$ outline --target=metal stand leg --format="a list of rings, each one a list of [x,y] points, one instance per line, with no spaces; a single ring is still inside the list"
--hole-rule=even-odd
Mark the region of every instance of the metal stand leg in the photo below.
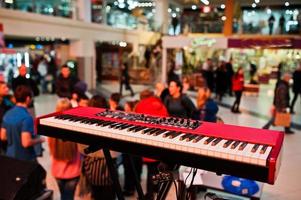
[[[138,199],[140,200],[144,200],[145,197],[140,183],[138,177],[135,167],[133,160],[133,157],[132,156],[128,154],[129,159],[132,172],[134,176],[135,185],[138,195]]]
[[[121,188],[118,177],[116,168],[115,167],[109,150],[104,148],[103,147],[103,152],[106,160],[113,183],[113,185],[116,191],[117,196],[119,200],[124,200],[124,196],[123,196]]]

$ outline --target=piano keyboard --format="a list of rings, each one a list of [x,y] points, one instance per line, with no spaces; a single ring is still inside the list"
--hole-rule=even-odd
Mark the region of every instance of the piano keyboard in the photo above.
[[[112,143],[118,141],[124,144],[129,144],[127,148],[131,148],[131,144],[142,146],[149,151],[159,148],[162,151],[172,152],[172,156],[183,155],[182,157],[188,155],[194,158],[203,158],[218,160],[222,168],[223,162],[246,166],[256,169],[256,167],[263,168],[269,172],[265,176],[270,176],[271,170],[274,170],[272,180],[263,180],[266,182],[273,183],[275,178],[276,169],[272,169],[277,163],[270,163],[273,159],[271,154],[279,153],[280,147],[274,148],[277,143],[282,144],[283,135],[278,132],[241,127],[234,126],[230,126],[233,132],[232,136],[228,131],[230,125],[222,125],[203,122],[189,121],[184,121],[174,118],[166,118],[163,120],[157,117],[152,118],[135,114],[128,114],[118,111],[113,116],[111,111],[93,108],[78,108],[63,113],[48,117],[43,117],[38,119],[38,133],[47,135],[40,127],[52,127],[56,129],[80,133],[91,136],[105,138]],[[245,130],[250,130],[254,131],[253,135],[256,139],[247,140],[250,136],[244,138],[244,134],[250,134]],[[220,131],[220,133],[209,134],[212,126],[216,128],[214,132]],[[254,132],[263,132],[262,135],[265,139],[258,139],[258,133]],[[90,114],[81,115],[81,113],[87,110]],[[64,138],[64,136],[57,133],[55,137],[60,137]],[[262,142],[267,141],[266,137],[270,137],[269,142]],[[131,151],[139,152],[139,148]],[[241,131],[238,138],[238,131]],[[135,119],[135,115],[138,115],[137,119]],[[76,141],[84,143],[86,141]],[[156,156],[160,158],[160,154]],[[177,159],[181,162],[181,158]]]

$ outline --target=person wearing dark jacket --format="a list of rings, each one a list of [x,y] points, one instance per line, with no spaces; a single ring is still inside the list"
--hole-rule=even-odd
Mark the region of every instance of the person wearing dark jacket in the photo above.
[[[170,116],[184,118],[191,118],[193,113],[197,110],[196,109],[193,103],[187,95],[183,94],[182,93],[182,86],[180,81],[171,81],[169,85],[169,95],[164,99],[164,103],[167,109]]]
[[[130,77],[128,71],[128,65],[125,63],[123,63],[123,65],[121,67],[120,84],[120,95],[122,95],[123,84],[124,86],[125,84],[125,89],[128,90],[130,90],[131,94],[131,96],[134,96],[134,92],[131,86],[130,85]]]
[[[17,87],[23,85],[30,88],[34,95],[34,96],[38,96],[39,94],[39,90],[37,86],[37,85],[34,80],[29,77],[27,73],[27,68],[23,63],[19,68],[19,75],[17,77],[12,80],[12,88],[13,92],[15,92]]]
[[[67,65],[63,65],[61,68],[61,72],[59,76],[56,81],[56,94],[61,98],[69,98],[69,100],[72,96],[73,91],[74,93],[74,87],[78,80],[76,77],[71,76],[71,73],[69,68]]]
[[[294,71],[293,76],[293,86],[292,90],[293,88],[294,97],[291,103],[290,109],[291,113],[294,113],[294,106],[298,96],[299,94],[301,98],[301,63],[300,66]]]
[[[222,61],[222,63],[216,71],[215,73],[216,73],[215,81],[216,85],[216,97],[218,101],[222,101],[222,99],[226,91],[227,87],[227,81],[226,76],[227,78],[226,66],[224,61]]]
[[[270,125],[272,125],[275,119],[275,113],[278,112],[287,112],[287,108],[289,108],[290,104],[289,105],[290,100],[289,89],[289,82],[291,78],[291,76],[289,73],[285,73],[283,76],[282,80],[279,80],[276,84],[274,95],[274,99],[273,103],[276,112],[273,114],[272,119],[268,121],[268,123],[262,128],[265,129],[269,129]],[[291,127],[284,127],[284,132],[288,134],[290,134],[295,133],[289,128]]]

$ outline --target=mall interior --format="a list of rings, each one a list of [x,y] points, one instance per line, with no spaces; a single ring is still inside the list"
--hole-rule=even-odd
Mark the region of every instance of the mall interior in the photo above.
[[[301,163],[301,51],[301,0],[71,0],[0,0],[0,120],[1,126],[0,139],[0,199],[171,199],[230,199],[297,200],[301,198],[301,191],[299,167]],[[82,108],[86,106],[102,108],[98,109]],[[69,72],[65,78],[64,69]],[[23,80],[22,67],[25,71]]]

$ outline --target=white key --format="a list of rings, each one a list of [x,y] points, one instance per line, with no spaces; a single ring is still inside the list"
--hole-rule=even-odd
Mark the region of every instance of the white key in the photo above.
[[[260,145],[254,154],[252,151],[253,154],[251,158],[251,163],[256,165],[257,163],[258,165],[258,160],[260,156],[260,150],[263,146],[264,145]]]
[[[270,147],[269,145],[266,150],[263,154],[260,155],[258,164],[264,166],[268,165],[267,164],[267,159],[272,149],[271,145]]]

